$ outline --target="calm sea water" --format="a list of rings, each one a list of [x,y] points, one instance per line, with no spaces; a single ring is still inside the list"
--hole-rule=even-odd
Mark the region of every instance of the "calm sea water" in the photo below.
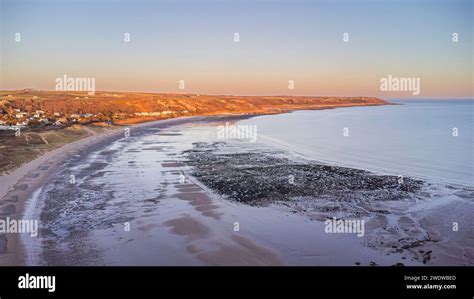
[[[287,114],[255,117],[238,123],[257,125],[259,142],[270,144],[313,159],[333,164],[348,166],[379,172],[416,177],[437,181],[472,186],[474,185],[474,101],[449,100],[420,100],[404,101],[391,101],[400,105],[343,108],[313,111],[299,111]]]

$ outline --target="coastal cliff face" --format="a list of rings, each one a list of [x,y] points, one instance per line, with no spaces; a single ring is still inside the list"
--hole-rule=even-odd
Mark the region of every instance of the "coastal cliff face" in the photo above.
[[[4,106],[3,110],[7,110],[6,106],[28,112],[39,110],[60,113],[66,115],[77,113],[100,113],[106,115],[117,113],[143,116],[147,113],[167,111],[167,114],[210,115],[230,113],[234,114],[271,113],[280,113],[285,111],[307,109],[319,109],[329,107],[375,105],[389,104],[385,101],[374,97],[317,97],[295,96],[246,96],[178,94],[128,93],[104,92],[98,92],[94,95],[88,95],[84,92],[29,91],[1,91],[0,95]]]

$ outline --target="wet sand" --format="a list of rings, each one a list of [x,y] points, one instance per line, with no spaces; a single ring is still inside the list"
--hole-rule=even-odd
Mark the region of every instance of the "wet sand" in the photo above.
[[[108,209],[107,202],[100,202],[103,198],[100,188],[91,188],[86,192],[68,184],[70,176],[66,174],[61,181],[57,180],[76,163],[80,166],[84,158],[124,138],[123,128],[84,139],[50,152],[1,178],[2,188],[1,216],[19,219],[40,219],[40,239],[15,234],[3,235],[2,243],[3,249],[0,253],[0,265],[84,265],[169,264],[186,264],[271,265],[281,264],[275,252],[258,244],[243,236],[234,236],[232,223],[224,227],[220,226],[217,233],[213,223],[205,224],[201,218],[208,218],[218,222],[221,214],[218,210],[218,205],[198,186],[191,182],[167,189],[174,190],[172,194],[166,195],[171,201],[185,203],[190,206],[182,211],[191,210],[197,214],[171,211],[168,220],[151,218],[147,219],[146,215],[117,217],[105,218],[103,225],[94,225],[95,219],[86,216],[92,210]],[[136,253],[134,259],[125,260],[128,245],[135,252],[146,249],[149,256],[149,232],[158,227],[164,233],[163,240],[155,238],[170,245],[160,244],[160,252],[165,252],[158,256],[156,262],[148,258],[142,262]],[[148,128],[159,132],[156,136],[174,136],[177,134],[160,132],[170,127],[193,121],[209,121],[202,117],[167,120],[133,126],[132,132]],[[77,175],[77,180],[85,179],[91,181],[101,178],[106,173],[101,170],[106,166],[114,152],[105,150],[100,152],[105,161],[91,163]],[[160,163],[162,170],[166,170],[168,176],[177,176],[172,180],[177,181],[183,164],[172,160],[163,159]],[[69,206],[77,194],[88,196],[89,202],[82,207],[79,202],[72,212]],[[173,248],[173,239],[183,252],[176,256],[176,247],[166,253],[166,247]],[[144,151],[162,151],[165,147],[174,151],[173,147],[162,146],[158,148],[144,148]],[[71,217],[78,221],[59,219],[69,212],[76,213]],[[45,190],[57,185],[59,192],[52,195]],[[117,227],[123,227],[125,221],[130,224],[130,230],[121,230],[117,231]],[[38,200],[44,191],[51,196],[46,200]],[[114,248],[120,248],[119,256],[114,260]],[[150,198],[146,203],[156,203],[161,200]],[[67,231],[66,237],[57,234],[62,230]],[[96,205],[93,197],[95,193],[99,194]],[[156,210],[161,213],[158,207],[152,206],[148,210]],[[97,247],[101,247],[101,242],[106,243],[99,253]],[[178,242],[177,238],[183,238],[187,243]],[[110,210],[106,213],[114,216],[114,210]],[[92,239],[89,247],[85,244]],[[201,243],[207,245],[201,249]],[[131,166],[135,161],[128,161]],[[110,236],[114,241],[107,241]],[[104,250],[111,252],[104,255]],[[174,255],[175,259],[168,259]]]
[[[65,158],[71,155],[77,155],[90,146],[121,133],[116,130],[107,132],[101,135],[96,135],[80,140],[73,142],[62,147],[51,151],[24,165],[7,174],[0,176],[0,202],[1,216],[16,219],[20,219],[25,208],[26,201],[32,194],[36,190],[45,184],[46,180],[55,170]],[[18,235],[2,235],[0,241],[0,265],[20,265],[25,263],[25,256]]]
[[[99,147],[118,138],[124,134],[124,128],[119,128],[95,135],[70,143],[59,148],[48,152],[37,158],[6,174],[0,176],[0,216],[3,218],[8,216],[12,219],[21,219],[28,198],[30,198],[34,191],[43,186],[47,180],[62,163],[68,157],[76,155],[82,155],[94,148]],[[0,235],[0,265],[20,265],[26,263],[24,249],[22,248],[20,240],[16,234]],[[162,125],[171,125],[190,121],[195,118],[191,117],[159,121]],[[134,126],[138,128],[152,125],[158,122],[144,123]]]

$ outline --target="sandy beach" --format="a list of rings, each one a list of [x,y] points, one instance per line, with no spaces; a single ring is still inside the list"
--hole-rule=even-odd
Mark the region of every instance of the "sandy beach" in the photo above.
[[[86,138],[73,142],[61,147],[48,152],[18,168],[6,174],[0,176],[0,199],[3,217],[8,216],[15,219],[21,218],[25,208],[26,200],[32,196],[33,192],[45,184],[48,178],[63,162],[68,157],[74,155],[79,155],[88,150],[105,142],[118,138],[124,134],[124,128],[117,128],[104,133],[90,136]],[[20,265],[25,263],[25,254],[20,241],[17,235],[13,234],[8,236],[2,234],[2,239],[0,239],[0,265]],[[178,124],[193,118],[184,117],[175,119],[159,121],[163,125],[169,125]],[[137,127],[153,125],[153,123],[142,123],[134,126]]]
[[[173,119],[130,126],[129,137],[124,136],[124,128],[95,135],[54,150],[0,178],[3,217],[41,220],[40,238],[12,234],[1,240],[0,265],[394,265],[472,265],[474,244],[468,230],[463,229],[456,236],[449,233],[450,221],[457,221],[461,227],[472,226],[472,190],[449,190],[444,187],[406,178],[404,186],[397,186],[397,176],[375,176],[368,172],[346,168],[322,165],[304,160],[288,160],[288,153],[259,143],[253,145],[231,142],[215,142],[208,135],[219,124],[238,121],[248,116],[229,116],[225,117],[194,117]],[[357,217],[366,221],[365,237],[360,238],[353,234],[326,234],[324,219]],[[287,178],[292,172],[308,180],[288,186]],[[70,174],[75,174],[75,184],[70,183]],[[352,187],[351,196],[347,192],[347,185]],[[247,171],[244,165],[253,165]],[[443,195],[443,200],[434,200]]]

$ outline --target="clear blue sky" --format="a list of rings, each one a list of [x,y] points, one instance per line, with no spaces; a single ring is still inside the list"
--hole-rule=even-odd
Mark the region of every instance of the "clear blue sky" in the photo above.
[[[279,94],[400,96],[396,94],[382,94],[379,89],[380,78],[387,75],[421,78],[422,98],[472,98],[473,80],[473,0],[415,1],[207,1],[104,1],[1,0],[1,51],[2,65],[0,89],[26,88],[54,89],[54,80],[63,75],[96,78],[96,89],[103,90],[178,92],[178,80],[185,80],[187,92],[222,94]],[[131,42],[125,44],[122,37],[125,32],[131,33]],[[453,31],[459,33],[459,43],[453,43],[451,39]],[[288,80],[295,81],[295,90],[288,91]],[[343,32],[349,32],[349,43],[342,42]],[[240,33],[240,42],[235,44],[233,37],[234,32]],[[21,43],[15,42],[16,32],[21,33]]]

